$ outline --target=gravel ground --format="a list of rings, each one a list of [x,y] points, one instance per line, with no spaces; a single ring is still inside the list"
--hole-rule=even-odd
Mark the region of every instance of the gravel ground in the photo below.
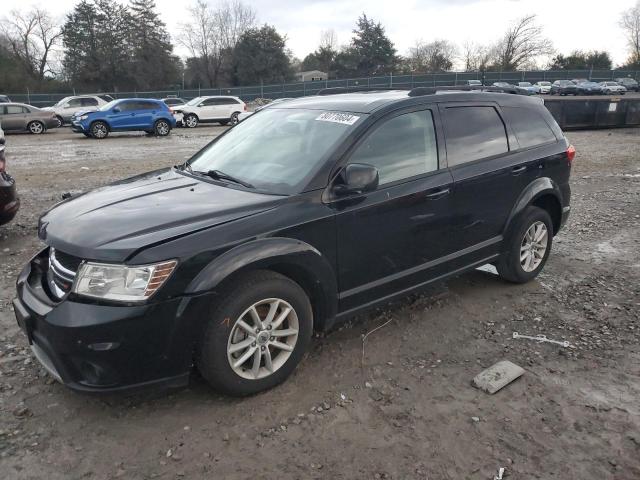
[[[16,177],[24,205],[15,221],[0,230],[0,479],[10,479],[285,478],[492,479],[499,467],[506,467],[506,479],[640,479],[640,194],[640,128],[568,133],[578,151],[573,174],[573,209],[569,225],[555,240],[553,252],[542,276],[527,285],[507,285],[490,272],[474,271],[360,317],[315,340],[310,351],[290,380],[272,391],[242,400],[218,396],[195,373],[189,389],[102,398],[76,394],[56,383],[30,358],[26,340],[17,327],[10,304],[17,272],[38,247],[36,224],[38,215],[67,192],[80,191],[148,170],[179,163],[224,130],[220,127],[207,127],[177,131],[162,139],[132,134],[114,135],[103,141],[93,141],[61,129],[39,136],[7,135],[9,170]],[[483,369],[505,358],[526,368],[524,376],[492,397],[473,388],[469,381]],[[514,332],[570,341],[571,348],[511,338]],[[363,348],[363,335],[386,323],[367,338]]]

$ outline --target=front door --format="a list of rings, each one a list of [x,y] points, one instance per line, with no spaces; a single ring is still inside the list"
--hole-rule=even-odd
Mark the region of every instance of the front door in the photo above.
[[[338,263],[340,299],[340,311],[345,312],[413,286],[429,278],[444,256],[449,252],[448,241],[451,177],[450,172],[439,161],[443,151],[437,147],[443,140],[437,136],[434,119],[438,113],[422,106],[422,110],[404,112],[378,122],[358,144],[346,163],[363,163],[375,166],[379,169],[380,183],[376,191],[339,199],[331,204],[336,213]]]

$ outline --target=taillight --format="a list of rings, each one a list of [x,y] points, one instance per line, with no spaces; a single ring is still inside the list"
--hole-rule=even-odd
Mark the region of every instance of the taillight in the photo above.
[[[6,162],[4,150],[4,145],[0,145],[0,173],[4,173],[6,169]]]
[[[574,159],[576,154],[576,150],[574,146],[573,145],[569,145],[566,150],[568,162],[569,162],[569,165],[572,165]]]

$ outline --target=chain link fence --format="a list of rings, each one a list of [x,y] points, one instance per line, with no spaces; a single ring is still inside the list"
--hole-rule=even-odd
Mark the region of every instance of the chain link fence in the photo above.
[[[160,98],[175,96],[188,100],[199,96],[210,95],[230,95],[239,97],[246,102],[261,98],[272,99],[298,97],[313,95],[326,88],[347,87],[411,88],[418,87],[464,85],[470,80],[483,80],[486,85],[501,81],[516,84],[523,81],[534,83],[540,81],[552,81],[566,79],[584,78],[599,82],[623,77],[640,78],[640,71],[618,70],[541,70],[537,71],[494,72],[452,72],[433,74],[416,74],[380,76],[357,78],[287,83],[274,85],[192,89],[171,89],[154,91],[104,92],[115,98]],[[51,106],[66,96],[96,93],[72,88],[66,92],[43,94],[33,94],[28,92],[8,94],[12,101],[25,103],[40,107]]]

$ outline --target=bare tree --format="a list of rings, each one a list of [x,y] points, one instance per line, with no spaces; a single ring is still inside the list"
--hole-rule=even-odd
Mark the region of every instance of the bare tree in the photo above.
[[[620,24],[626,36],[630,52],[630,56],[629,63],[640,63],[640,0],[635,4],[635,6],[623,12],[621,17]]]
[[[323,30],[320,35],[320,41],[319,48],[334,51],[338,51],[338,40],[337,35],[334,29],[329,29],[327,30]]]
[[[255,25],[256,18],[255,11],[249,6],[244,5],[240,0],[223,1],[214,7],[205,0],[198,0],[188,9],[191,17],[191,21],[181,26],[183,32],[177,39],[180,44],[187,48],[199,71],[207,80],[210,86],[218,86],[225,62],[243,34],[249,29]]]
[[[490,47],[481,45],[471,42],[465,42],[462,47],[462,59],[465,71],[477,71],[486,70],[487,66],[492,62],[495,51]]]
[[[28,75],[38,81],[42,81],[47,74],[52,74],[51,62],[54,51],[61,41],[62,31],[60,26],[53,19],[47,11],[39,8],[35,8],[25,13],[17,10],[12,10],[8,17],[3,18],[0,24],[0,30],[5,37],[11,52],[20,62]]]
[[[457,47],[452,43],[446,40],[436,40],[429,43],[418,41],[414,47],[410,48],[407,60],[411,71],[417,71],[429,73],[447,71],[452,69],[454,61],[457,55]]]
[[[516,70],[530,64],[534,63],[537,57],[544,55],[549,55],[553,53],[553,46],[551,41],[544,37],[542,27],[536,23],[536,15],[528,15],[516,21],[514,25],[508,29],[504,36],[495,47],[496,61],[498,67],[504,70]]]

